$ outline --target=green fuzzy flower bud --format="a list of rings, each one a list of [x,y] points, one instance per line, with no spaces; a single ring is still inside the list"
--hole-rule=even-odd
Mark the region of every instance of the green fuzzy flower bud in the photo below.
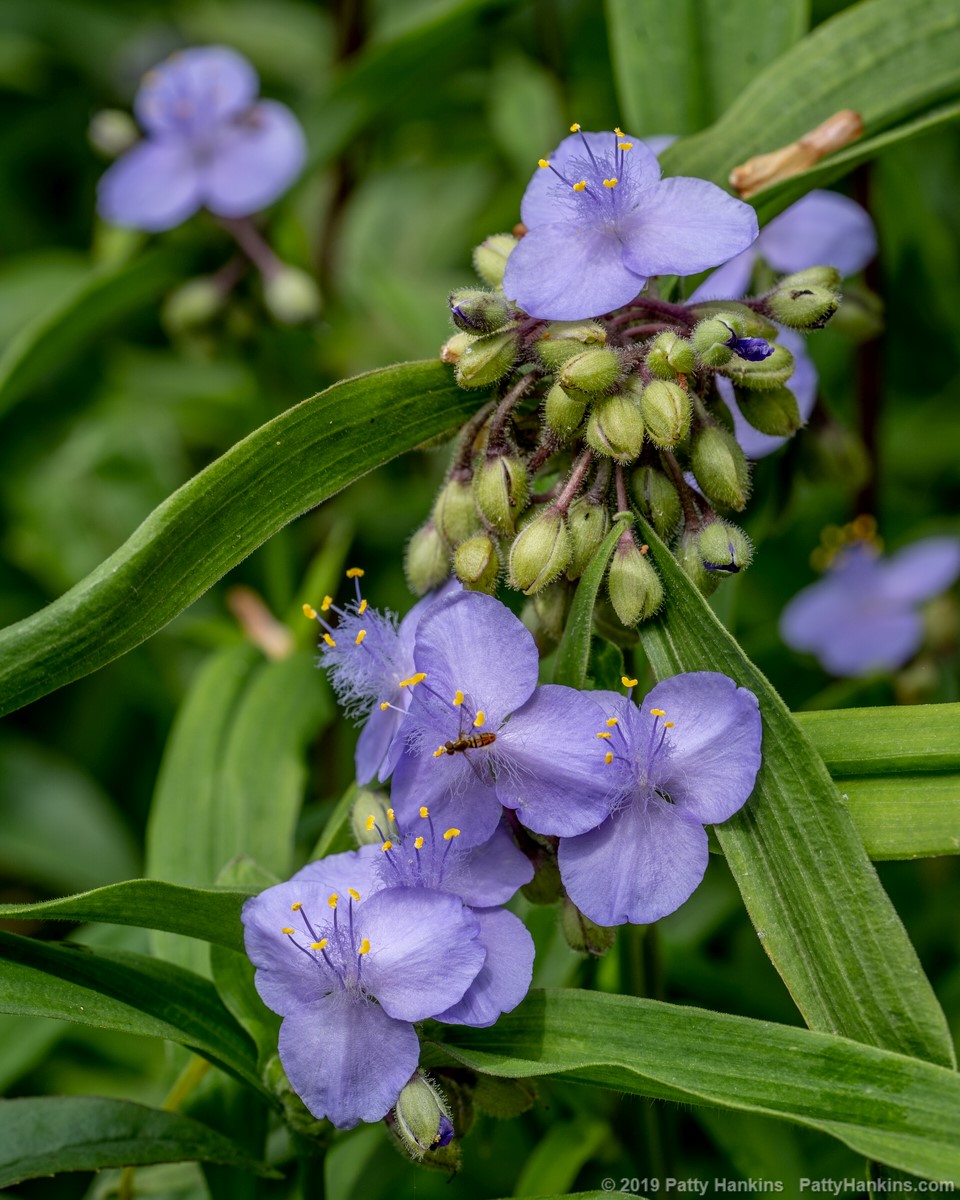
[[[392,810],[389,805],[389,798],[386,793],[359,787],[351,810],[350,823],[355,840],[359,845],[381,843],[390,825]]]
[[[610,519],[606,506],[584,495],[573,502],[568,512],[567,521],[572,543],[572,554],[566,577],[571,580],[579,578],[586,569],[600,545],[610,526]]]
[[[558,580],[537,593],[531,600],[532,618],[531,630],[540,642],[556,644],[561,640],[565,627],[565,622],[571,598],[571,590],[564,580]]]
[[[482,524],[474,502],[471,482],[460,479],[451,479],[443,486],[438,494],[433,512],[433,518],[437,529],[444,542],[452,549],[467,538],[482,530]]]
[[[475,472],[473,480],[473,492],[475,505],[480,514],[493,528],[502,533],[510,534],[514,532],[516,518],[525,506],[529,493],[529,479],[527,470],[519,456],[511,454],[500,454],[485,459]]]
[[[606,339],[606,331],[599,323],[591,320],[575,322],[554,322],[546,326],[536,344],[536,352],[545,366],[552,371],[560,369],[564,363],[590,346],[604,346]]]
[[[463,349],[456,364],[457,382],[464,388],[486,387],[496,382],[511,369],[519,355],[518,337],[514,328],[477,338]]]
[[[736,314],[728,310],[724,310],[713,317],[700,321],[692,332],[691,339],[698,358],[703,365],[710,367],[718,367],[728,363],[734,351],[726,344],[732,336],[743,337],[743,322]]]
[[[792,353],[781,345],[775,345],[771,355],[759,362],[754,362],[736,356],[720,372],[739,387],[760,390],[771,390],[781,387],[793,374],[795,365]]]
[[[441,348],[439,356],[441,361],[447,364],[454,365],[458,363],[464,351],[477,339],[472,335],[462,332],[458,332],[448,339]]]
[[[677,561],[684,572],[703,595],[708,596],[714,592],[722,580],[722,573],[706,571],[699,549],[699,531],[693,530],[684,532],[676,553]]]
[[[644,440],[644,423],[640,407],[631,393],[624,393],[603,397],[592,405],[584,437],[590,446],[599,453],[620,462],[632,462],[639,454]]]
[[[658,335],[649,346],[646,357],[646,366],[658,379],[672,381],[679,375],[687,375],[693,372],[696,364],[694,346],[689,340],[669,331],[665,331]]]
[[[611,603],[619,619],[624,626],[630,627],[654,615],[663,602],[663,587],[656,569],[646,553],[647,548],[637,546],[632,536],[626,535],[618,544],[611,561],[608,579],[608,592]]]
[[[741,332],[738,336],[763,338],[770,341],[776,337],[777,329],[775,325],[746,305],[726,300],[715,300],[711,301],[702,301],[691,307],[698,319],[705,320],[719,317],[729,321],[732,315],[740,325]]]
[[[422,595],[443,583],[449,575],[451,566],[449,550],[438,530],[434,521],[430,519],[414,533],[406,547],[404,569],[409,586],[415,594]]]
[[[662,448],[672,447],[685,438],[689,431],[691,415],[691,400],[686,390],[676,383],[656,379],[645,387],[640,396],[640,408],[646,427],[647,435],[654,444]]]
[[[756,429],[763,433],[779,437],[791,436],[803,423],[794,394],[784,386],[769,390],[735,389],[737,403],[744,418]]]
[[[88,137],[92,146],[106,157],[113,158],[125,153],[140,139],[140,132],[135,121],[127,112],[115,109],[104,109],[94,114],[88,125]]]
[[[572,552],[571,539],[564,516],[553,505],[530,520],[518,534],[511,548],[509,560],[508,577],[510,586],[533,596],[568,568]]]
[[[600,957],[612,948],[616,937],[616,927],[604,927],[596,924],[579,911],[570,899],[565,899],[561,913],[561,925],[566,942],[574,952]]]
[[[497,544],[489,535],[482,533],[469,538],[459,544],[455,550],[453,563],[456,576],[467,589],[491,594],[495,593],[500,572],[501,564]]]
[[[198,328],[208,323],[223,308],[225,296],[212,277],[202,276],[187,281],[168,295],[163,303],[161,319],[165,328],[173,335]]]
[[[280,1101],[284,1119],[290,1128],[302,1136],[316,1142],[323,1142],[325,1133],[329,1128],[324,1121],[319,1120],[312,1115],[290,1085],[278,1055],[272,1055],[264,1065],[262,1074],[265,1085]]]
[[[449,1107],[440,1089],[423,1075],[418,1070],[402,1090],[388,1121],[388,1126],[413,1159],[421,1160],[426,1152],[433,1152],[448,1145],[455,1135]]]
[[[448,301],[453,321],[460,330],[479,336],[495,332],[514,322],[517,316],[517,311],[502,295],[492,292],[479,289],[463,288],[451,292]]]
[[[747,535],[736,526],[721,520],[715,520],[701,530],[697,543],[697,548],[705,571],[722,574],[735,574],[749,566],[753,557],[753,547]]]
[[[634,472],[631,481],[631,486],[634,498],[640,511],[651,523],[662,538],[669,539],[675,533],[681,517],[681,503],[679,493],[675,485],[661,471],[649,466],[642,466]]]
[[[794,276],[789,276],[779,282],[777,287],[764,298],[764,308],[771,318],[780,324],[797,329],[818,329],[824,326],[837,310],[841,297],[837,291],[821,286],[797,284]]]
[[[582,393],[564,388],[555,383],[547,394],[544,407],[544,421],[548,428],[564,441],[570,439],[579,428],[583,420],[589,398]]]
[[[272,315],[282,324],[299,324],[317,317],[321,307],[320,292],[314,279],[305,271],[285,265],[264,283],[264,301]]]
[[[814,266],[784,277],[779,281],[778,288],[786,285],[792,287],[817,287],[834,291],[839,290],[841,282],[841,274],[837,268],[829,266]]]
[[[518,239],[510,234],[495,234],[487,238],[473,250],[473,265],[480,278],[491,287],[501,287],[507,258],[518,243]]]
[[[693,441],[691,452],[691,465],[698,483],[708,499],[723,506],[741,511],[745,506],[749,492],[749,470],[742,450],[732,434],[717,425],[708,425],[699,431]]]
[[[607,394],[620,379],[623,373],[623,365],[620,355],[614,350],[602,346],[585,350],[568,360],[563,366],[557,380],[564,388],[572,388],[594,396]]]

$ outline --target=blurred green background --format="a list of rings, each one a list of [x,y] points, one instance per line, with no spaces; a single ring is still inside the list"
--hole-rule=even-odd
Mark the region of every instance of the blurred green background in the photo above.
[[[606,11],[592,0],[341,0],[205,0],[177,3],[2,0],[0,29],[0,624],[20,620],[62,593],[108,556],[165,497],[254,427],[338,379],[400,360],[433,357],[449,332],[446,292],[471,281],[470,249],[486,235],[513,227],[532,166],[578,119],[589,130],[620,122]],[[760,548],[755,567],[720,590],[717,610],[793,708],[960,699],[954,600],[937,604],[932,648],[900,677],[837,684],[779,643],[775,620],[789,597],[815,577],[808,560],[824,525],[851,520],[870,496],[887,545],[960,527],[960,146],[949,128],[890,152],[840,185],[870,207],[882,248],[872,283],[886,305],[886,334],[858,348],[834,328],[810,339],[826,411],[853,430],[863,422],[863,371],[879,367],[880,394],[867,419],[879,446],[869,486],[826,468],[822,438],[810,431],[758,468],[746,526]],[[16,902],[76,891],[143,873],[146,824],[166,741],[183,700],[209,656],[246,640],[230,598],[243,585],[294,630],[301,658],[310,660],[313,628],[290,613],[334,587],[344,564],[364,566],[370,603],[403,612],[410,602],[402,576],[402,545],[425,517],[446,464],[442,449],[396,461],[277,535],[153,640],[109,666],[6,719],[0,732],[0,900]],[[255,272],[245,275],[224,312],[201,331],[179,332],[163,320],[163,299],[179,281],[218,268],[233,252],[227,234],[207,215],[155,240],[102,227],[95,216],[95,185],[107,162],[88,141],[89,120],[104,107],[128,108],[142,72],[181,45],[231,44],[256,64],[264,93],[289,103],[306,127],[312,159],[300,182],[264,216],[263,230],[280,257],[316,276],[324,298],[319,320],[291,328],[267,314]],[[663,1171],[709,1178],[784,1177],[854,1174],[863,1163],[828,1138],[757,1118],[676,1108],[548,1082],[531,1112],[509,1123],[482,1116],[465,1146],[465,1169],[452,1183],[403,1163],[376,1127],[343,1136],[325,1168],[330,1196],[492,1196],[599,1187],[602,1176],[642,1180]],[[653,935],[624,931],[617,951],[601,962],[577,960],[556,935],[551,910],[531,914],[539,945],[537,983],[585,983],[791,1023],[800,1019],[759,945],[722,860],[714,859],[705,886]],[[174,1067],[160,1045],[53,1022],[0,1017],[0,1082],[13,1095],[84,1091],[161,1102]],[[880,865],[882,874],[956,1030],[960,1027],[959,878],[954,859]],[[48,366],[17,382],[5,374],[22,338],[98,271],[119,270],[153,248],[164,255],[156,272],[69,354],[52,341]],[[297,844],[304,857],[350,778],[354,730],[329,715],[300,755],[294,786],[305,797]],[[140,1170],[143,1195],[197,1197],[209,1194],[199,1167]],[[118,1180],[75,1175],[19,1187],[22,1197],[106,1196]],[[71,936],[140,949],[146,935],[102,928]],[[252,1195],[288,1195],[290,1185],[248,1180]],[[847,5],[813,0],[811,27]],[[732,97],[720,92],[699,116],[707,124]],[[35,930],[59,938],[63,925]]]

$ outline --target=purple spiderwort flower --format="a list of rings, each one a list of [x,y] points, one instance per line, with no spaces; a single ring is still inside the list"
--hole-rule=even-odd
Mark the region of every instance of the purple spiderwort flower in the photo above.
[[[877,547],[863,540],[841,549],[825,576],[796,595],[785,608],[780,619],[780,635],[791,649],[813,653],[826,671],[838,676],[858,677],[882,670],[891,671],[905,664],[922,645],[923,625],[919,605],[948,588],[960,574],[960,539],[946,536],[924,539],[907,546],[888,558],[882,558]]]
[[[283,1017],[279,1041],[279,1055],[291,1085],[313,1114],[343,1128],[381,1119],[396,1103],[399,1093],[418,1067],[419,1041],[413,1024],[456,1005],[485,963],[479,920],[455,895],[433,891],[392,888],[363,894],[354,886],[366,873],[357,851],[322,861],[314,875],[273,886],[245,903],[242,915],[247,953],[256,967],[256,987],[265,1004]]]
[[[650,276],[661,274],[691,275],[724,261],[746,249],[758,235],[754,210],[707,181],[682,177],[661,179],[658,160],[645,144],[620,132],[583,134],[577,124],[548,160],[544,158],[527,188],[521,206],[521,217],[528,230],[508,259],[503,282],[504,294],[532,316],[555,320],[572,320],[598,316],[624,305],[637,296]]]
[[[365,721],[355,752],[356,779],[361,786],[377,776],[384,781],[393,769],[403,745],[396,743],[413,688],[418,681],[413,652],[415,635],[421,616],[438,600],[460,588],[454,580],[420,600],[399,623],[391,612],[381,613],[369,607],[360,590],[361,568],[350,568],[346,576],[355,580],[356,598],[341,608],[334,604],[331,596],[325,596],[319,612],[305,604],[304,613],[319,622],[324,631],[321,642],[322,660],[340,704],[351,718]],[[339,618],[335,627],[324,618],[330,611]]]
[[[175,54],[146,74],[134,102],[135,113],[147,135],[107,170],[99,183],[98,211],[109,223],[154,232],[176,227],[203,206],[219,216],[233,218],[251,215],[275,201],[301,172],[306,156],[306,143],[298,120],[286,106],[270,99],[257,101],[258,77],[249,62],[234,50],[222,46],[195,47]]]
[[[424,806],[414,824],[400,826],[392,809],[391,827],[382,831],[370,817],[367,828],[377,831],[381,842],[349,853],[349,865],[368,893],[383,888],[427,889],[456,895],[472,910],[480,925],[479,942],[487,954],[482,968],[458,1002],[433,1016],[446,1023],[491,1026],[502,1013],[511,1011],[526,996],[532,977],[534,946],[530,933],[516,916],[500,907],[534,876],[531,863],[518,848],[503,822],[490,840],[482,845],[460,849],[460,830],[453,828],[441,832]],[[336,855],[303,868],[293,880],[309,880],[321,877],[348,856]]]
[[[464,845],[487,841],[500,821],[501,805],[516,809],[522,822],[540,833],[540,814],[549,810],[554,821],[559,808],[565,833],[581,833],[597,824],[610,809],[596,789],[596,764],[579,734],[584,726],[596,721],[599,712],[589,694],[558,685],[537,686],[539,658],[532,635],[508,608],[490,595],[463,591],[438,604],[422,617],[416,633],[414,656],[419,677],[403,723],[404,751],[393,776],[391,800],[401,821],[409,825],[424,805],[441,825],[462,828]]]
[[[763,258],[778,272],[792,273],[823,264],[837,268],[844,277],[860,272],[877,253],[876,232],[869,214],[854,200],[830,191],[814,190],[790,206],[763,228],[753,245],[712,273],[692,294],[689,303],[711,299],[741,299],[748,291],[756,259]],[[794,354],[795,370],[787,385],[796,397],[801,419],[808,420],[816,399],[818,378],[815,366],[806,351],[803,335],[791,330],[782,330],[776,339]],[[733,415],[735,436],[749,459],[755,460],[774,452],[790,439],[764,434],[752,427],[740,413],[730,381],[717,376],[718,390]]]
[[[760,765],[761,722],[756,697],[726,676],[709,671],[677,675],[658,684],[638,707],[627,693],[594,692],[607,717],[593,745],[599,771],[606,771],[613,802],[611,814],[594,829],[574,837],[560,837],[558,856],[561,877],[569,897],[588,918],[604,926],[651,922],[674,911],[689,897],[704,875],[709,854],[704,825],[724,821],[747,802]],[[593,740],[585,729],[584,740]]]

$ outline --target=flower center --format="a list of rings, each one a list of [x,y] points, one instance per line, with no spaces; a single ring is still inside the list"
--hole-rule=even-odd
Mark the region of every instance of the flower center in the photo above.
[[[438,836],[426,805],[419,808],[419,817],[424,823],[423,832],[416,835],[401,832],[393,808],[387,810],[388,821],[392,827],[385,836],[372,813],[366,820],[367,831],[376,830],[381,839],[381,850],[384,856],[381,876],[386,886],[421,887],[443,890],[444,875],[452,860],[451,849],[462,831],[451,827]]]
[[[561,184],[575,193],[582,215],[594,222],[598,219],[609,223],[612,231],[616,231],[616,222],[627,210],[629,203],[629,154],[634,144],[626,140],[620,128],[611,133],[609,149],[595,152],[577,122],[570,130],[581,138],[584,153],[569,160],[566,175],[547,159],[540,159],[538,164],[541,169],[550,170]]]
[[[293,925],[285,926],[280,931],[296,948],[314,962],[332,989],[338,986],[341,990],[362,991],[362,959],[372,950],[369,940],[361,936],[354,922],[354,905],[360,903],[360,893],[349,887],[346,919],[339,918],[340,895],[334,892],[327,901],[332,917],[322,924],[312,922],[300,901],[293,903],[290,908],[303,928],[298,931]]]

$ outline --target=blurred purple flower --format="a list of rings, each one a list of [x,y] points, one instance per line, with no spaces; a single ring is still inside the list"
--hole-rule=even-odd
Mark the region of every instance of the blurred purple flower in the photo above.
[[[703,877],[708,858],[708,845],[704,825],[724,821],[743,806],[751,793],[760,764],[761,720],[755,695],[720,673],[700,672],[677,675],[658,684],[637,708],[630,697],[608,692],[594,692],[608,716],[594,752],[598,771],[607,771],[614,802],[611,813],[598,827],[577,837],[560,837],[558,856],[561,876],[569,897],[585,915],[602,926],[651,922],[674,911],[688,898]]]
[[[479,942],[487,954],[482,968],[459,1001],[434,1017],[448,1023],[491,1026],[501,1014],[512,1010],[526,996],[532,977],[534,946],[530,934],[516,916],[499,907],[511,899],[519,886],[532,880],[533,868],[502,822],[488,843],[461,850],[458,830],[439,830],[425,807],[415,824],[394,825],[384,831],[374,826],[382,839],[379,845],[367,845],[355,854],[337,855],[306,866],[294,877],[294,881],[322,879],[340,860],[351,859],[351,868],[360,872],[363,887],[369,893],[385,887],[426,889],[454,894],[473,910],[480,925]]]
[[[887,559],[871,543],[860,541],[840,550],[825,577],[801,591],[785,608],[780,619],[780,635],[791,649],[813,653],[825,670],[839,676],[859,677],[875,671],[896,669],[908,661],[921,645],[924,625],[918,607],[947,588],[960,576],[960,538],[933,537],[908,545]]]
[[[370,874],[362,852],[348,852],[320,862],[312,878],[298,878],[271,888],[244,903],[245,950],[256,967],[256,987],[265,1004],[283,1017],[279,1041],[280,1058],[292,1087],[315,1117],[329,1119],[338,1129],[383,1118],[419,1064],[419,1041],[413,1024],[455,1006],[485,964],[479,920],[454,894],[392,887],[369,895],[355,886]]]
[[[521,217],[528,230],[508,259],[503,284],[505,295],[534,317],[561,320],[595,317],[628,303],[641,291],[649,276],[660,274],[692,275],[745,250],[757,236],[757,222],[753,209],[705,180],[677,177],[661,180],[658,160],[643,142],[619,133],[581,133],[577,126],[531,179],[521,203]]]
[[[298,120],[285,105],[269,100],[256,101],[258,78],[252,66],[238,52],[223,46],[195,47],[175,54],[146,74],[133,106],[146,136],[107,170],[99,183],[98,211],[109,223],[154,232],[176,227],[203,206],[221,217],[236,218],[257,212],[277,199],[301,172],[306,156],[306,143]]]
[[[393,777],[391,799],[400,820],[409,825],[424,804],[441,827],[460,827],[465,845],[482,843],[492,836],[501,818],[501,804],[517,810],[520,820],[538,832],[541,811],[564,812],[564,833],[585,832],[610,811],[603,794],[597,792],[596,763],[580,731],[598,719],[599,711],[589,694],[558,685],[537,686],[539,662],[533,636],[511,611],[493,596],[463,591],[432,607],[420,620],[413,652],[419,678],[403,725],[404,749]]]

